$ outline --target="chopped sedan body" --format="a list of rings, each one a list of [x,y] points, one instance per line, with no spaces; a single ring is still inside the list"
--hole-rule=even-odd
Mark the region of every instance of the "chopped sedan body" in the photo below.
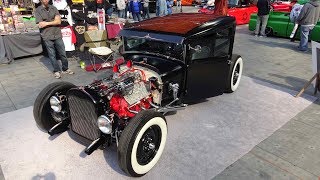
[[[152,169],[159,159],[164,149],[168,134],[167,129],[167,123],[164,115],[168,112],[180,110],[188,106],[184,103],[193,102],[227,92],[234,92],[239,86],[243,68],[243,61],[240,55],[232,55],[235,31],[235,18],[228,16],[215,16],[196,13],[192,14],[176,14],[164,17],[154,18],[127,26],[120,33],[124,45],[119,49],[125,61],[114,61],[113,71],[106,71],[106,77],[84,86],[76,86],[67,82],[56,82],[47,86],[38,96],[34,105],[34,116],[38,126],[47,131],[51,135],[70,130],[89,143],[85,151],[88,155],[100,147],[104,147],[113,143],[117,144],[119,165],[123,171],[132,176],[142,176]]]

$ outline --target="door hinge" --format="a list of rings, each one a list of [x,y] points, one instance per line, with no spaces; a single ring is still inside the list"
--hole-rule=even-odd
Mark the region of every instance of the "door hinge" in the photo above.
[[[230,65],[232,62],[233,61],[229,60],[226,62]]]

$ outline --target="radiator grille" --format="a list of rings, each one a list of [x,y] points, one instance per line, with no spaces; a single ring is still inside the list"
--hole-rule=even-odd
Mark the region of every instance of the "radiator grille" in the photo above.
[[[85,93],[80,90],[70,90],[68,93],[68,102],[70,111],[71,119],[71,126],[73,131],[78,134],[92,141],[100,137],[100,131],[97,126],[97,116],[96,109],[95,105],[89,96]]]

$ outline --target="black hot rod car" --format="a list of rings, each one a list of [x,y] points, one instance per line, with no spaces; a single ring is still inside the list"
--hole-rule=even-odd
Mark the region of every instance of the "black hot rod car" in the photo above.
[[[118,151],[118,160],[120,168],[131,176],[141,176],[148,172],[158,161],[164,149],[167,136],[167,125],[164,114],[171,111],[175,111],[186,107],[186,102],[193,102],[227,92],[233,92],[238,88],[243,68],[243,62],[241,56],[232,54],[236,25],[234,17],[226,16],[217,16],[202,14],[176,14],[168,16],[151,19],[129,25],[120,32],[123,42],[121,52],[124,57],[125,61],[121,63],[115,63],[111,76],[95,81],[88,85],[79,87],[67,82],[56,82],[49,85],[42,90],[35,101],[33,113],[37,125],[52,135],[63,132],[69,129],[80,137],[90,141],[84,153],[90,154],[99,147],[116,143]]]

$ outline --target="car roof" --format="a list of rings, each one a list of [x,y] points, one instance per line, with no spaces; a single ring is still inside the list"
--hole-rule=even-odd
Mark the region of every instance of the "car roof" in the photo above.
[[[152,32],[183,36],[185,37],[199,32],[205,28],[211,28],[220,24],[224,24],[230,21],[230,22],[234,21],[234,18],[229,16],[218,16],[210,14],[192,13],[177,13],[179,14],[174,14],[162,17],[153,18],[140,22],[131,24],[124,29],[127,30],[143,31]]]

